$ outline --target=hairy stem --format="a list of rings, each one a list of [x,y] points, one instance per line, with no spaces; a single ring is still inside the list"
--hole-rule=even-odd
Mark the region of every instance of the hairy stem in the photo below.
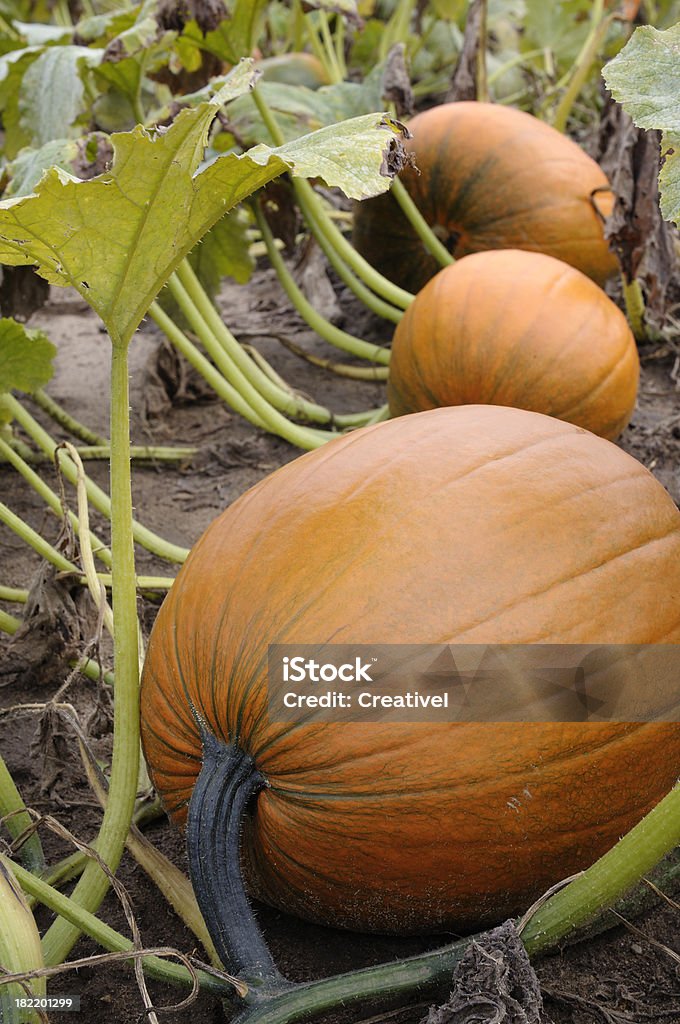
[[[680,843],[680,783],[610,850],[593,865],[539,908],[523,928],[522,939],[531,956],[553,946],[571,932],[580,927],[627,892],[658,864],[667,853]]]
[[[139,768],[139,682],[138,637],[130,465],[128,352],[128,343],[114,338],[112,349],[111,382],[111,510],[113,567],[114,668],[116,676],[114,710],[114,732],[109,797],[96,843],[97,853],[114,873],[122,856],[134,809]],[[94,860],[87,864],[70,898],[89,912],[96,913],[109,887],[109,878]],[[62,963],[80,935],[80,929],[59,917],[44,936],[43,945],[46,964]]]

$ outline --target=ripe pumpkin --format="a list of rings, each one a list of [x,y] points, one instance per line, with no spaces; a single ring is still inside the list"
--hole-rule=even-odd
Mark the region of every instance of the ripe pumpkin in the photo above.
[[[498,250],[471,255],[440,271],[418,294],[395,330],[388,383],[388,402],[393,416],[444,406],[483,403],[527,409],[565,419],[611,440],[618,436],[633,414],[639,376],[639,361],[635,341],[623,314],[598,286],[581,273],[553,257],[517,250]]]
[[[405,144],[415,159],[417,171],[407,166],[399,176],[421,212],[455,258],[483,250],[515,248],[546,253],[572,265],[600,284],[617,270],[617,263],[604,238],[602,218],[611,212],[614,200],[603,171],[575,142],[531,115],[505,106],[474,102],[458,102],[438,106],[416,116],[408,125],[414,138]],[[353,241],[359,252],[385,276],[415,293],[441,268],[430,256],[389,192],[382,196],[359,203],[355,209]]]
[[[270,722],[267,712],[267,645],[272,642],[408,643],[680,643],[680,514],[662,486],[633,457],[589,432],[541,414],[491,406],[440,408],[358,430],[294,461],[253,487],[217,518],[194,547],[160,611],[150,639],[142,683],[142,734],[149,770],[171,816],[181,824],[201,763],[201,741],[191,704],[211,735],[245,750],[269,784],[255,799],[242,853],[254,890],[273,904],[312,920],[375,931],[463,930],[517,913],[549,885],[592,862],[672,787],[680,762],[680,728],[673,724],[542,723],[292,724]]]

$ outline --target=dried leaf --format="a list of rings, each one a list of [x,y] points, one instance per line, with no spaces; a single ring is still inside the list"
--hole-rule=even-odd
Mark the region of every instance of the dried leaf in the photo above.
[[[452,76],[449,90],[446,96],[446,101],[451,102],[477,99],[477,61],[481,35],[485,0],[472,0],[468,11],[462,47],[457,63]]]
[[[667,290],[677,271],[677,259],[673,242],[673,229],[660,213],[658,182],[661,132],[638,129],[621,106],[609,99],[604,112],[600,136],[601,163],[611,182],[616,199],[614,209],[606,224],[605,236],[616,253],[627,281],[639,280],[643,288],[648,312],[657,324],[663,323],[667,309]]]
[[[514,924],[510,921],[472,941],[454,970],[451,996],[447,1003],[437,1008],[432,1008],[421,1024],[504,1024],[541,1024],[542,1000],[540,986]]]
[[[395,103],[396,116],[399,118],[411,116],[414,112],[415,100],[405,58],[405,45],[402,41],[394,45],[388,53],[383,74],[382,89],[383,100]]]

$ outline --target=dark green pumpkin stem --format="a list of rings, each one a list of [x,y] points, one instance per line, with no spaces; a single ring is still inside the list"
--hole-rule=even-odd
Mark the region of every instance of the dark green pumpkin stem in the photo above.
[[[257,923],[245,889],[240,858],[240,841],[244,815],[251,798],[267,784],[250,757],[234,744],[227,745],[202,728],[203,762],[189,805],[187,836],[190,875],[197,899],[219,956],[227,968],[262,992],[280,991],[289,984],[279,973]]]

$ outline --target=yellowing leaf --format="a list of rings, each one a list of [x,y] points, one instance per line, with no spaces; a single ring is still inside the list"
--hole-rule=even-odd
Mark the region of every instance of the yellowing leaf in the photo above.
[[[275,149],[262,145],[242,155],[226,154],[202,169],[201,165],[209,128],[217,110],[230,98],[247,90],[252,82],[252,62],[244,62],[230,75],[222,89],[209,101],[182,112],[168,130],[151,134],[142,128],[112,136],[114,158],[110,171],[90,180],[82,180],[54,167],[46,173],[31,196],[0,201],[0,263],[37,265],[43,277],[57,285],[73,285],[103,319],[115,344],[127,342],[163,285],[185,255],[225,213],[273,178],[287,171],[300,176],[323,178],[328,185],[340,187],[351,198],[362,198],[388,189],[391,176],[400,166],[397,126],[376,113],[316,132]]]

